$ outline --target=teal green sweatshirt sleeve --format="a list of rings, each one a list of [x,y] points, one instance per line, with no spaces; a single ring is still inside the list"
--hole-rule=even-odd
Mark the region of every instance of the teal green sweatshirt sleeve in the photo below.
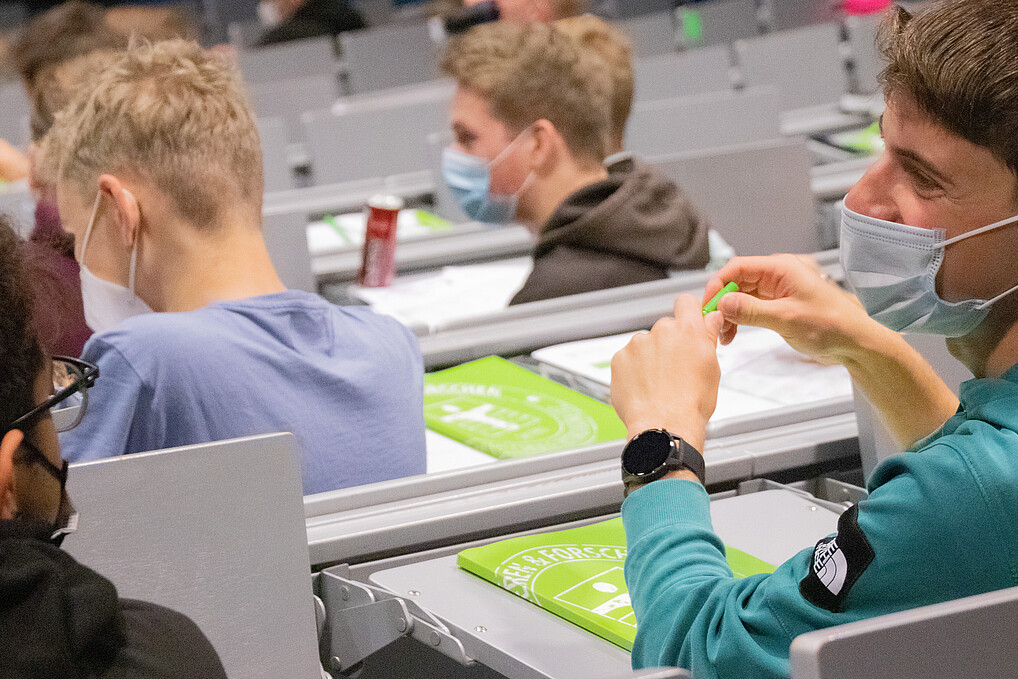
[[[1005,512],[993,510],[992,490],[972,471],[971,459],[950,445],[935,444],[920,452],[896,457],[876,469],[869,498],[841,516],[836,533],[777,567],[776,572],[736,580],[725,561],[723,544],[711,527],[708,495],[700,484],[685,480],[661,480],[633,492],[621,508],[629,546],[625,572],[638,629],[632,653],[633,667],[678,666],[690,669],[695,679],[789,677],[789,645],[798,634],[887,613],[1016,585],[1014,565],[1001,558],[1000,539],[1008,521]],[[970,439],[974,453],[985,457],[987,449]],[[825,570],[826,562],[840,559],[844,568]],[[848,575],[843,581],[830,579],[835,570]]]

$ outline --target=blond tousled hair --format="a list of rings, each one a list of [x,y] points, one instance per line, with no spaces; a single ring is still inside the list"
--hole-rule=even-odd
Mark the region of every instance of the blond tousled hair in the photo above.
[[[631,112],[634,97],[635,81],[630,42],[624,33],[609,23],[590,14],[568,18],[557,21],[555,27],[578,42],[582,48],[589,50],[597,57],[603,60],[606,71],[612,82],[612,152],[620,151],[624,144],[626,125]]]
[[[442,62],[442,70],[457,81],[458,86],[482,97],[490,107],[492,115],[517,134],[539,120],[548,120],[563,137],[574,158],[602,162],[607,153],[612,126],[613,82],[605,71],[603,61],[555,26],[542,24],[522,25],[504,22],[497,22],[476,27],[450,43]]]
[[[43,155],[56,169],[55,180],[72,182],[84,197],[95,193],[100,173],[136,175],[150,180],[172,199],[180,216],[199,228],[216,224],[226,204],[260,210],[263,187],[262,161],[258,133],[238,72],[222,59],[201,49],[195,42],[173,40],[155,43],[137,42],[110,61],[91,81],[88,88],[56,115],[55,123],[45,140]]]

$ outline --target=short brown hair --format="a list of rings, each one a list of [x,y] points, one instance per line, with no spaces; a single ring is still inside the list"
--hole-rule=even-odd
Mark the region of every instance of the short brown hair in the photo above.
[[[52,126],[55,119],[55,114],[69,104],[78,92],[89,86],[91,75],[102,71],[116,56],[115,52],[100,50],[57,64],[47,65],[36,74],[34,85],[30,98],[31,109],[29,121],[32,141],[39,143]]]
[[[456,80],[459,86],[480,96],[488,102],[493,115],[517,133],[539,120],[548,120],[560,132],[573,156],[601,162],[605,157],[611,128],[613,87],[602,60],[593,56],[573,39],[552,25],[525,25],[497,22],[476,27],[450,43],[442,62],[442,70]]]
[[[882,24],[880,34],[881,49],[888,62],[881,78],[888,99],[903,95],[913,100],[930,119],[961,138],[987,149],[1003,162],[1018,176],[1018,0],[951,0],[917,11],[914,15],[899,7],[889,13]]]
[[[633,104],[635,81],[630,43],[625,34],[607,22],[592,15],[586,14],[581,16],[562,19],[555,23],[557,28],[579,42],[582,48],[589,50],[604,61],[606,71],[613,83],[612,110],[613,145],[617,151],[623,146],[626,126]]]
[[[262,162],[257,129],[237,71],[217,57],[202,50],[197,44],[179,39],[152,44],[140,43],[119,54],[90,84],[90,88],[59,113],[43,148],[43,156],[56,159],[57,179],[72,181],[85,196],[95,191],[99,174],[122,172],[148,178],[171,197],[180,216],[198,227],[216,224],[224,206],[231,203],[260,209],[263,187]]]
[[[99,49],[118,50],[126,48],[128,39],[109,26],[105,19],[105,9],[101,6],[79,0],[70,0],[30,20],[23,28],[18,39],[11,48],[10,56],[29,91],[33,90],[36,77],[43,69],[78,57]]]

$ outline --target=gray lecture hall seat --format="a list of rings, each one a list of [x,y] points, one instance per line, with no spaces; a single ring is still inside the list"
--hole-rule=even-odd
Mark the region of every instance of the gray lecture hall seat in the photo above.
[[[756,36],[759,32],[759,20],[755,0],[712,0],[708,2],[691,4],[680,7],[677,12],[679,42],[682,47],[689,48],[711,45],[728,45],[736,40]]]
[[[78,532],[64,542],[69,554],[112,580],[121,596],[149,601],[175,609],[191,617],[207,635],[220,656],[229,677],[321,679],[316,626],[296,439],[291,434],[275,434],[119,457],[71,466],[67,488],[81,514]]]
[[[763,0],[762,5],[771,30],[778,31],[810,25],[841,20],[840,6],[843,4],[842,0]]]
[[[335,55],[335,44],[332,36],[324,36],[263,47],[238,50],[239,67],[246,83],[275,82],[312,75],[338,74],[339,65]]]
[[[873,618],[801,635],[791,645],[791,679],[1007,679],[1015,677],[1018,655],[1014,641],[1018,636],[1018,587],[1016,587]]]
[[[306,232],[307,226],[306,214],[293,212],[286,213],[272,213],[263,215],[262,229],[267,249],[274,267],[281,280],[287,288],[303,290],[308,292],[317,293],[316,279],[313,273]]]
[[[438,77],[438,48],[428,33],[427,25],[422,22],[408,25],[392,25],[344,33],[339,36],[339,42],[346,70],[348,93],[357,94],[425,82]]]
[[[597,7],[597,11],[608,17],[619,19],[625,19],[653,13],[669,12],[673,10],[675,5],[675,0],[611,0],[602,3]]]
[[[307,111],[328,109],[340,96],[339,81],[335,73],[326,73],[306,76],[271,82],[253,83],[248,87],[253,108],[259,117],[279,117],[285,122],[289,142],[298,142],[302,140],[304,131],[300,119],[302,114]]]
[[[777,87],[781,97],[782,111],[838,102],[848,90],[848,77],[840,49],[841,24],[828,23],[737,41],[734,45],[736,60],[746,86],[769,85]]]
[[[779,120],[779,104],[777,92],[772,88],[765,87],[664,100],[637,103],[630,118],[626,138],[626,148],[637,155],[652,156],[694,151],[777,138],[781,136]]]
[[[633,53],[637,57],[644,57],[673,52],[677,50],[676,32],[673,13],[669,11],[647,14],[622,20],[615,22],[629,37]]]
[[[813,253],[820,249],[816,212],[810,184],[811,158],[802,138],[787,138],[696,153],[647,158],[685,190],[695,204],[709,219],[712,228],[721,234],[739,255],[761,255],[786,252]]]
[[[449,106],[454,88],[453,84],[441,81],[433,85],[405,90],[406,94],[390,93],[382,96],[339,102],[329,111],[307,113],[303,115],[315,184],[326,184],[382,177],[429,169],[423,143],[428,134],[448,127]]]
[[[878,14],[867,16],[851,16],[846,18],[845,23],[848,36],[851,59],[854,69],[854,90],[861,94],[873,94],[879,89],[878,76],[884,65],[878,51],[876,43],[876,34],[882,15]]]
[[[274,118],[258,118],[256,122],[259,134],[263,162],[264,192],[272,192],[293,189],[293,184],[287,149],[289,138],[288,128],[282,119]]]
[[[719,45],[680,53],[656,55],[634,61],[635,91],[634,101],[649,101],[680,96],[687,96],[732,89],[731,62],[727,46]]]
[[[25,150],[29,141],[29,129],[28,120],[30,112],[30,106],[21,83],[12,83],[0,87],[0,138],[17,148]]]

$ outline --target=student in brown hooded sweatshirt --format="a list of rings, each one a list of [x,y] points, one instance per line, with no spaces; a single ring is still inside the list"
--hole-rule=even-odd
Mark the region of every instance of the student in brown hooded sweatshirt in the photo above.
[[[703,268],[708,263],[707,228],[683,193],[670,181],[639,163],[626,172],[608,172],[603,161],[615,144],[615,94],[618,88],[604,57],[570,32],[556,25],[516,25],[502,22],[476,27],[450,45],[443,61],[443,70],[458,81],[450,118],[456,142],[445,152],[442,173],[465,213],[478,221],[523,223],[535,234],[533,273],[510,303],[515,304],[666,278],[670,270]],[[583,20],[604,24],[591,16]]]

